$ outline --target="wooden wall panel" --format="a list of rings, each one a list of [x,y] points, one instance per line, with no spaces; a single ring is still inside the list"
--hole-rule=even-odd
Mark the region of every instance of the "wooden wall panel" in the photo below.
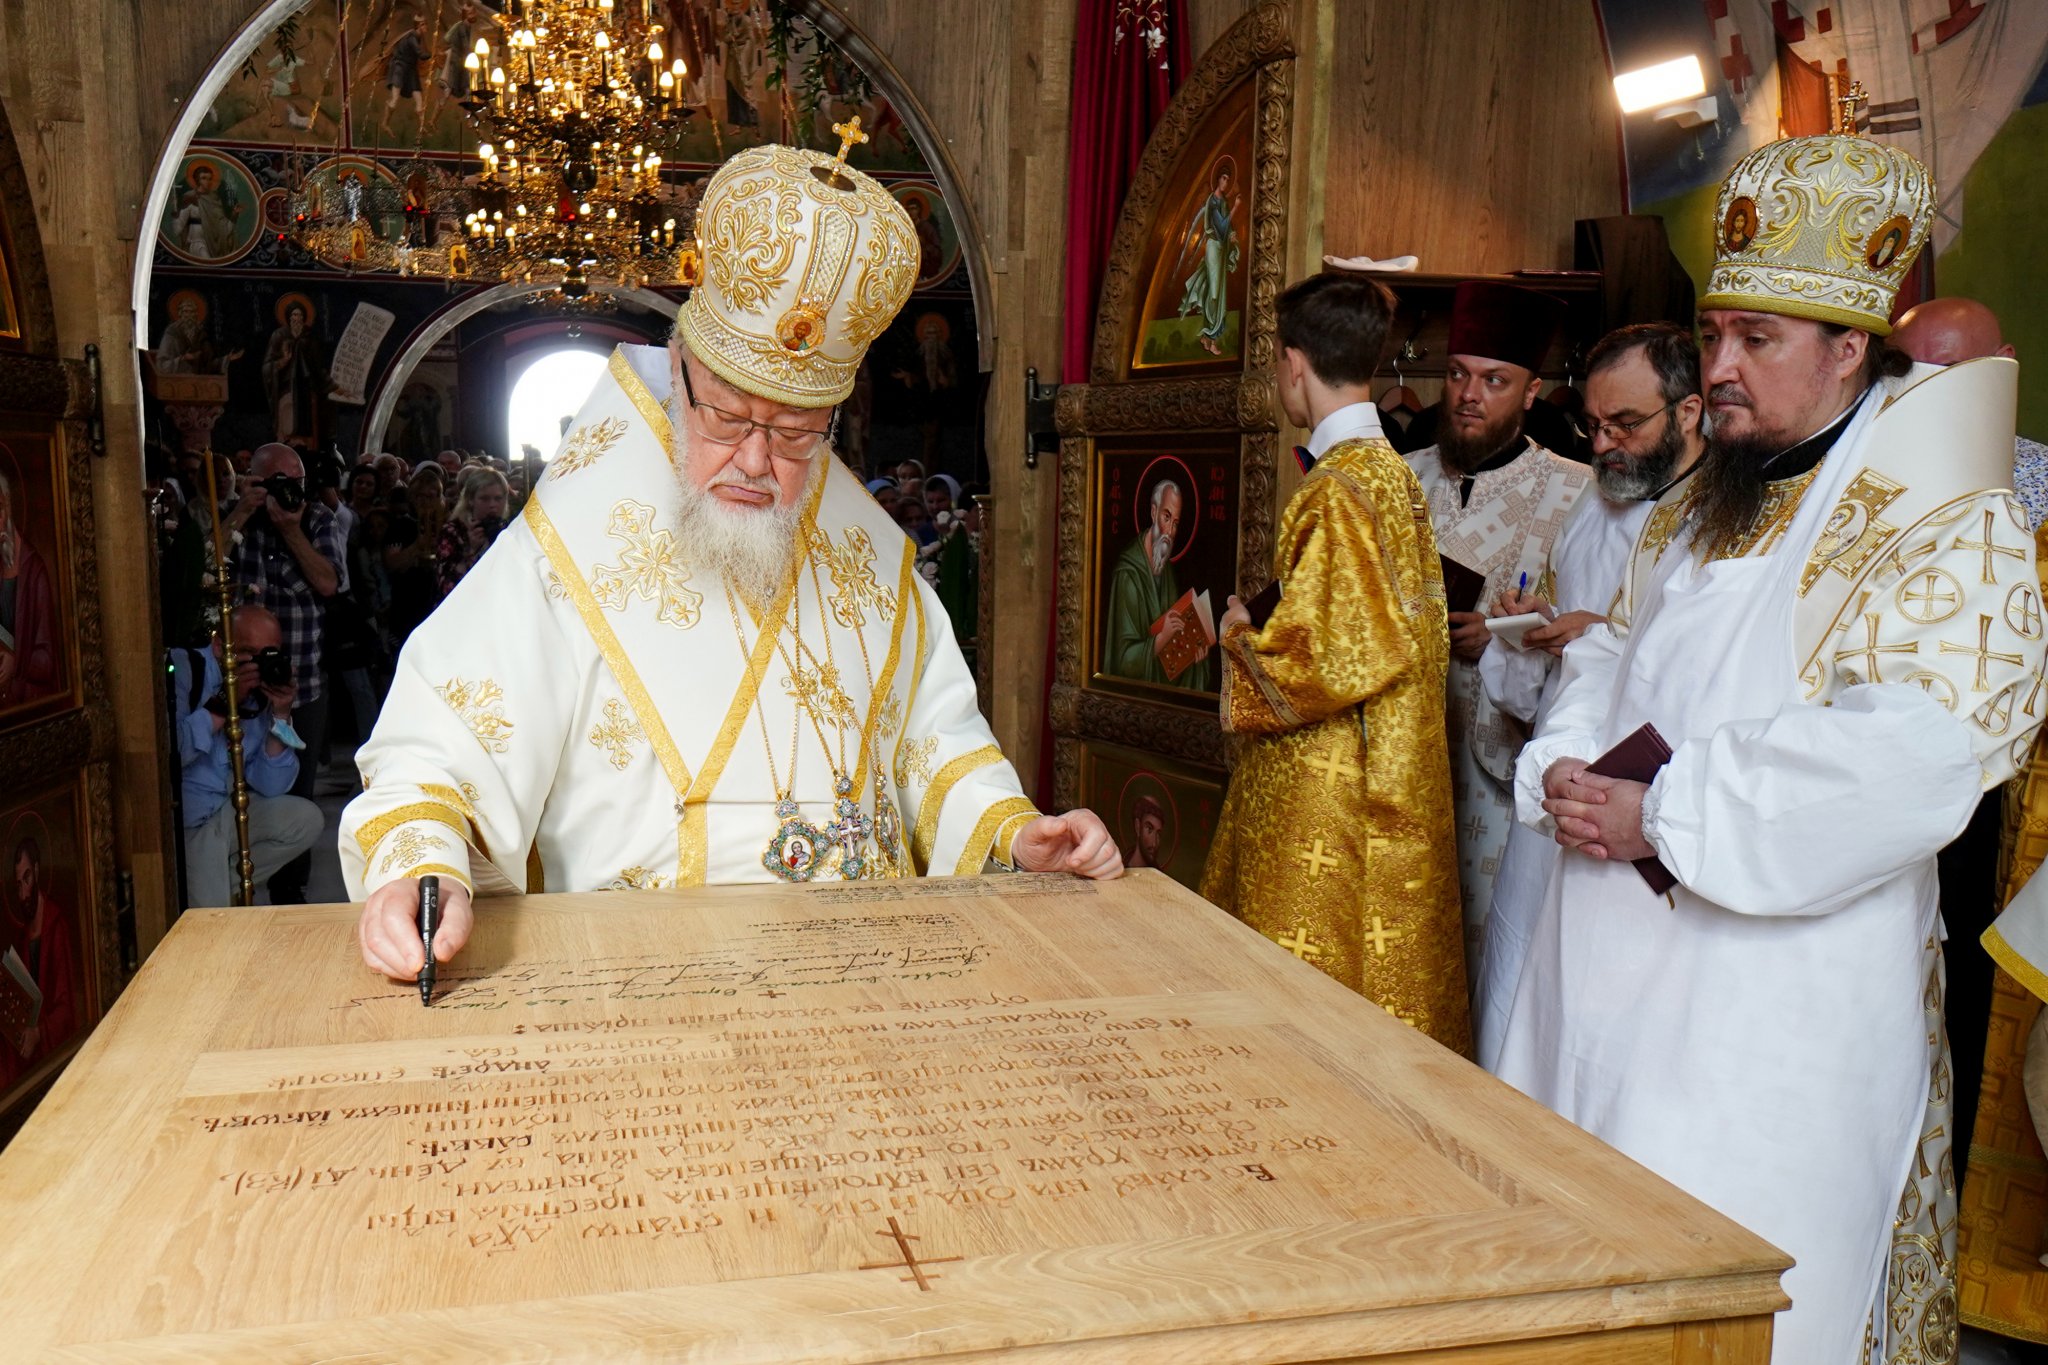
[[[130,274],[146,184],[165,140],[215,53],[256,9],[255,0],[181,0],[176,6],[133,0],[12,0],[0,9],[0,96],[23,155],[51,277],[52,300],[62,355],[76,358],[89,341],[101,346],[108,455],[94,463],[94,495],[107,687],[116,719],[115,833],[117,862],[134,876],[139,949],[146,954],[163,931],[175,894],[157,647],[149,526],[142,497],[141,423],[129,301]]]
[[[990,703],[995,734],[1030,788],[1038,766],[1046,657],[1045,642],[1056,556],[1054,459],[1027,472],[1022,456],[1024,370],[1036,366],[1044,383],[1056,381],[1060,364],[1068,120],[1074,16],[1072,0],[985,0],[981,3],[934,6],[912,0],[835,0],[837,7],[891,60],[942,136],[987,243],[995,298],[982,304],[983,355],[993,357],[985,422],[995,515],[988,562],[994,571],[994,654]]]
[[[1586,0],[1529,0],[1513,5],[1416,5],[1377,0],[1343,0],[1335,9],[1324,246],[1333,255],[1420,254],[1422,270],[1439,273],[1485,273],[1569,266],[1573,220],[1622,211],[1617,148],[1618,121],[1592,7]]]
[[[1234,23],[1255,4],[1258,0],[1185,0],[1190,33],[1191,55],[1197,63],[1209,47]]]

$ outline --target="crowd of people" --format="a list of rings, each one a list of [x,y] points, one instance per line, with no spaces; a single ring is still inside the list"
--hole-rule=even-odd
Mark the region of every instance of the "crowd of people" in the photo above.
[[[189,451],[155,469],[149,491],[160,542],[162,628],[170,657],[172,720],[179,743],[187,905],[226,904],[239,868],[231,802],[218,588],[213,577],[214,499],[226,550],[247,781],[254,879],[274,903],[302,903],[321,818],[313,800],[322,766],[336,746],[368,736],[390,683],[393,664],[405,641],[484,554],[524,501],[529,464],[451,449],[411,466],[394,454],[368,453],[349,466],[336,455],[271,444],[212,458]]]
[[[944,473],[926,474],[922,461],[907,458],[866,480],[867,492],[918,546],[919,571],[933,586],[972,662],[975,637],[983,525],[981,501],[954,477]]]

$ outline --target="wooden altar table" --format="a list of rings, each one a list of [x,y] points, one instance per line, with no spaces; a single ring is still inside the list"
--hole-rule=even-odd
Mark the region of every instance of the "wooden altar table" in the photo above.
[[[801,1362],[1010,1361],[1098,1363],[1324,1361],[1764,1365],[1786,1257],[1155,873],[1098,885],[1055,876],[485,899],[474,942],[444,974],[435,1007],[361,967],[352,907],[191,911],[179,922],[0,1161],[0,1348],[7,1359]]]

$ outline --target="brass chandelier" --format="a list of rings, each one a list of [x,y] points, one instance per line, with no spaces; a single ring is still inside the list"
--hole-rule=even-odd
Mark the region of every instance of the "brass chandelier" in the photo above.
[[[570,299],[584,297],[592,283],[612,281],[623,287],[695,283],[697,262],[686,212],[660,180],[664,152],[670,152],[692,111],[686,102],[687,66],[681,57],[666,58],[648,0],[508,0],[505,51],[496,54],[482,37],[464,61],[472,81],[461,106],[483,137],[477,149],[481,167],[463,223],[464,240],[446,249],[448,275],[478,274],[554,287]]]

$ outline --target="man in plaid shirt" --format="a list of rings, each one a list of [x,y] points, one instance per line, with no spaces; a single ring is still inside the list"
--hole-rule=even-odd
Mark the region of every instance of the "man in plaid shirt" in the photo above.
[[[291,723],[306,744],[290,794],[310,799],[314,797],[329,705],[322,691],[321,653],[325,602],[337,592],[347,551],[337,521],[326,507],[307,497],[304,465],[291,446],[274,443],[258,447],[225,522],[234,542],[230,565],[237,600],[259,603],[277,617],[282,633],[282,647],[294,664],[297,692]],[[268,883],[273,904],[303,903],[312,857],[306,852],[286,865]],[[281,477],[285,482],[274,488],[265,481]]]

